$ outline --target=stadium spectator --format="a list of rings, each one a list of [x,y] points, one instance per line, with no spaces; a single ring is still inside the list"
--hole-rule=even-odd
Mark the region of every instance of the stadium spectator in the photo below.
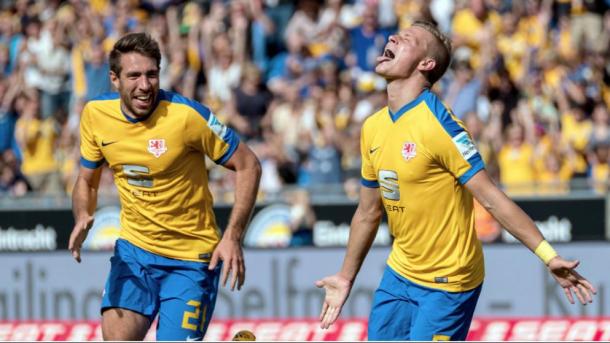
[[[300,35],[294,33],[289,36],[286,43],[287,47],[287,51],[277,54],[270,62],[269,69],[267,75],[267,84],[270,90],[276,95],[280,97],[285,96],[284,92],[289,88],[298,87],[298,91],[303,95],[307,95],[308,89],[311,81],[308,77],[311,70],[315,63],[314,59],[310,56],[304,41]]]
[[[246,59],[246,48],[247,30],[249,23],[245,11],[245,4],[241,1],[233,2],[231,8],[231,28],[225,27],[226,8],[221,2],[215,1],[212,5],[211,13],[204,22],[202,39],[205,57],[203,61],[208,79],[208,90],[211,98],[225,103],[231,99],[231,90],[237,86],[241,78],[242,69]]]
[[[592,115],[592,127],[590,136],[588,139],[588,144],[593,145],[600,143],[606,142],[610,142],[610,116],[608,108],[603,102],[598,102],[594,108]]]
[[[26,195],[27,192],[32,190],[29,184],[19,169],[17,160],[14,154],[11,150],[6,150],[0,157],[0,195],[14,197],[20,197]]]
[[[11,74],[17,67],[19,53],[21,49],[24,37],[20,30],[21,27],[19,17],[11,15],[10,13],[5,12],[0,15],[0,44],[4,45],[8,49],[9,61],[3,72],[7,75]]]
[[[483,81],[481,76],[475,76],[469,61],[467,59],[454,63],[454,70],[453,77],[446,90],[444,96],[445,101],[452,107],[455,114],[459,119],[464,119],[466,113],[475,112],[477,108],[477,101],[483,87]]]
[[[45,119],[55,115],[59,111],[65,111],[68,107],[70,95],[69,90],[69,80],[70,64],[65,62],[70,60],[65,24],[55,19],[50,20],[43,25],[37,20],[33,20],[27,25],[28,38],[25,50],[22,55],[23,63],[27,66],[24,75],[26,87],[39,89],[40,95],[40,104],[41,118]]]
[[[277,23],[272,21],[263,8],[263,0],[254,0],[247,2],[249,6],[249,11],[251,19],[250,33],[251,41],[252,61],[260,70],[266,70],[269,62],[270,50],[268,43],[275,32]]]
[[[227,121],[245,140],[258,139],[262,139],[262,133],[261,122],[268,110],[272,99],[272,95],[263,83],[260,70],[254,64],[246,64],[242,74],[241,81],[237,87],[233,90],[231,98],[226,105]]]
[[[609,166],[610,162],[610,142],[595,142],[592,147],[589,156],[589,162],[591,166],[589,171],[589,175],[588,179],[594,190],[600,194],[607,194],[608,190],[608,182],[610,178],[610,170]]]
[[[261,174],[260,189],[263,193],[266,199],[274,199],[281,192],[284,182],[280,175],[279,168],[280,158],[278,158],[276,150],[272,144],[268,142],[253,142],[252,149],[259,159],[261,163]]]
[[[592,116],[593,126],[591,134],[588,140],[587,155],[588,165],[589,163],[588,178],[589,182],[597,193],[602,194],[606,194],[608,189],[608,181],[610,177],[609,169],[610,163],[610,119],[607,106],[603,103],[598,103],[595,107]]]
[[[514,123],[507,129],[505,142],[498,154],[498,158],[500,169],[500,178],[501,184],[505,186],[505,191],[510,194],[521,194],[532,193],[536,175],[534,167],[535,158],[533,140],[533,135],[526,126],[519,123]]]
[[[553,135],[546,146],[541,143],[537,148],[534,167],[537,187],[535,188],[536,194],[558,194],[570,192],[570,181],[574,172],[576,161],[576,157],[574,152],[569,145],[562,144],[557,135]]]
[[[318,56],[329,49],[323,42],[324,39],[323,35],[327,33],[328,30],[321,21],[321,2],[314,0],[299,0],[298,2],[297,9],[292,16],[284,32],[284,38],[287,42],[291,37],[296,36],[302,37],[305,45],[314,56]]]
[[[290,221],[291,237],[289,246],[293,247],[304,246],[313,246],[313,228],[316,221],[316,217],[310,201],[310,197],[308,191],[300,189],[289,193],[288,198],[290,205]]]
[[[349,31],[350,43],[350,48],[345,61],[347,65],[359,71],[369,72],[373,70],[375,66],[375,59],[381,52],[391,32],[391,29],[380,27],[378,19],[378,7],[373,3],[369,3],[366,8],[362,11],[361,18],[362,23]]]
[[[55,148],[56,142],[59,136],[59,127],[54,117],[42,118],[40,110],[40,99],[38,93],[35,89],[30,89],[30,91],[21,95],[20,101],[21,105],[18,109],[20,113],[15,126],[15,136],[23,155],[23,160],[21,168],[33,190],[42,194],[51,194],[56,195],[61,193],[62,189],[62,185],[57,162],[55,158]]]
[[[572,1],[571,12],[571,32],[573,48],[577,49],[583,47],[592,50],[598,49],[599,40],[602,29],[602,24],[603,16],[606,10],[606,5],[603,0],[585,0],[581,1]]]
[[[314,140],[309,144],[309,148],[306,152],[306,158],[301,165],[301,171],[299,177],[299,185],[308,188],[314,188],[318,186],[324,187],[324,186],[340,184],[342,179],[341,170],[341,159],[333,129],[325,129],[310,139]]]
[[[111,91],[111,85],[108,71],[110,66],[106,60],[106,55],[101,44],[92,44],[90,52],[90,58],[88,62],[85,62],[85,70],[86,88],[85,101],[88,101],[100,95]]]
[[[307,101],[300,98],[299,93],[298,85],[286,85],[283,97],[275,100],[271,105],[268,113],[265,119],[266,125],[269,125],[273,133],[281,137],[280,143],[284,149],[294,151],[298,150],[305,151],[304,145],[308,146],[309,142],[301,139],[303,137],[308,138],[311,132],[316,129],[315,114],[315,102],[312,100]]]
[[[205,102],[223,120],[236,119],[232,124],[245,138],[258,140],[275,152],[267,156],[283,178],[292,182],[298,170],[310,156],[309,141],[303,140],[301,148],[294,145],[295,137],[317,135],[319,87],[327,97],[334,92],[339,98],[335,118],[342,177],[346,190],[353,188],[353,174],[359,159],[352,144],[358,144],[358,128],[373,110],[385,105],[384,84],[370,73],[380,48],[386,42],[388,29],[406,27],[419,18],[434,19],[454,41],[454,72],[449,73],[432,89],[464,119],[474,112],[483,125],[481,140],[491,154],[499,155],[507,132],[515,121],[515,110],[523,100],[532,114],[534,138],[529,144],[546,155],[545,136],[552,132],[560,137],[562,149],[552,154],[560,166],[572,165],[566,144],[575,152],[571,185],[585,184],[594,160],[589,157],[593,146],[591,132],[606,131],[608,124],[594,122],[596,107],[610,105],[610,13],[607,1],[544,0],[540,1],[443,0],[303,1],[272,0],[190,1],[21,1],[3,3],[0,15],[0,73],[2,81],[23,86],[15,96],[36,89],[41,93],[41,117],[56,116],[62,132],[76,130],[79,118],[77,107],[95,94],[109,90],[104,64],[92,59],[102,51],[109,52],[117,38],[127,32],[148,31],[159,41],[162,55],[160,79],[161,86]],[[234,108],[235,92],[242,92],[251,75],[250,64],[256,65],[271,95],[263,103],[271,103],[261,122],[263,130],[248,128],[246,124],[255,125],[258,120],[240,121]],[[284,118],[296,118],[305,125],[284,131],[271,120],[275,111],[292,112],[283,106],[288,102],[298,112]],[[230,189],[230,174],[213,171],[212,188]],[[66,139],[57,153],[63,172],[69,175],[67,144],[78,144]],[[16,120],[17,110],[12,116],[3,114],[0,126],[5,130]],[[544,178],[536,177],[528,192],[535,192]],[[14,139],[14,134],[0,136],[2,144]],[[15,143],[12,150],[20,161],[21,152]],[[67,126],[60,117],[69,113]],[[71,185],[64,183],[59,188],[69,190]],[[110,195],[117,191],[108,183]],[[264,106],[259,107],[255,116],[260,116]]]
[[[486,43],[490,41],[490,38],[498,35],[501,30],[501,18],[500,14],[493,10],[485,0],[467,0],[465,6],[461,8],[457,7],[452,22],[452,39],[455,51],[459,51],[460,48],[466,48],[472,51],[473,58],[472,62],[475,68],[479,67],[478,60],[479,56],[478,52]]]
[[[0,80],[0,153],[3,153],[8,150],[12,150],[14,154],[18,149],[14,133],[18,114],[15,107],[16,99],[22,91],[23,85],[17,77],[11,77]]]

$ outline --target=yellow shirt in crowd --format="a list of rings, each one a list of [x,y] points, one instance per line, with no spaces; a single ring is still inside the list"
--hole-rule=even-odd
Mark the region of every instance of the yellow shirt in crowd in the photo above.
[[[45,120],[19,118],[16,124],[16,131],[20,131],[25,130],[25,144],[21,147],[23,156],[22,170],[25,175],[31,175],[42,174],[57,171],[58,166],[54,157],[54,147],[57,136],[57,131],[54,120],[50,118]]]
[[[533,166],[534,148],[529,143],[524,143],[519,147],[503,146],[498,155],[498,160],[501,173],[500,178],[501,183],[504,185],[507,192],[512,194],[523,193],[532,193],[535,179],[535,171]]]

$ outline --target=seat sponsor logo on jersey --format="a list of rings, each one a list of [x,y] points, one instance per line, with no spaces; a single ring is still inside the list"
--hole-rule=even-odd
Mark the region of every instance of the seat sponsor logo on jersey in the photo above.
[[[476,147],[467,132],[464,131],[453,137],[453,141],[462,156],[467,160],[469,159],[477,153]]]
[[[227,128],[224,124],[219,121],[212,112],[210,112],[208,121],[208,125],[213,132],[221,138],[224,138],[225,134],[226,134]]]
[[[410,160],[416,156],[416,144],[411,142],[405,142],[403,145],[401,152],[402,155],[406,162]]]
[[[159,157],[168,150],[165,142],[165,139],[150,139],[148,142],[148,151],[156,157]]]

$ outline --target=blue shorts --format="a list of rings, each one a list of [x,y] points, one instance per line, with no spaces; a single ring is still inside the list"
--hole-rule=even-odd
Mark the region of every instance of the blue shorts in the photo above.
[[[401,276],[387,265],[379,287],[375,292],[368,326],[368,339],[377,341],[382,340],[416,340],[420,341],[441,340],[465,340],[467,335],[482,285],[472,290],[464,292],[451,292],[425,287],[412,282]]]
[[[201,340],[205,334],[214,309],[218,288],[220,265],[213,271],[208,271],[208,263],[180,260],[163,257],[144,250],[122,239],[116,241],[114,256],[110,259],[111,269],[105,286],[101,311],[111,308],[121,308],[128,309],[148,317],[152,321],[159,313],[156,340]]]

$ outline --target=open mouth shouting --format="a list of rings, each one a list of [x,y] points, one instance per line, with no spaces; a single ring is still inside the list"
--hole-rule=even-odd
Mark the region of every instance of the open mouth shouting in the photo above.
[[[391,49],[386,47],[382,55],[378,57],[377,58],[376,60],[378,65],[379,64],[395,59],[395,55],[394,53]]]

